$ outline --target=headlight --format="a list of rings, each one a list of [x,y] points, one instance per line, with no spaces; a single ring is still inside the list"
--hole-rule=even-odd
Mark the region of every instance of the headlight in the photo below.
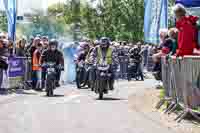
[[[105,76],[105,74],[106,73],[102,72],[101,71],[100,76]]]

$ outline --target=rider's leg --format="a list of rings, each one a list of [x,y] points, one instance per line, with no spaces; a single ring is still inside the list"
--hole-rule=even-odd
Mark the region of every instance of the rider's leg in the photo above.
[[[60,70],[56,70],[56,87],[60,87],[60,84],[59,83],[61,75],[61,71]]]
[[[110,69],[111,76],[109,80],[109,88],[110,90],[114,90],[114,75],[113,68]]]

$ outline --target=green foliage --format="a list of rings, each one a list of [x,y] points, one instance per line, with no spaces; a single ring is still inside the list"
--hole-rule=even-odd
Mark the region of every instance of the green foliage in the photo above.
[[[6,32],[7,30],[7,20],[6,13],[4,12],[0,12],[0,31]]]
[[[103,0],[102,6],[100,3],[96,8],[91,7],[91,3],[75,3],[74,5],[73,0],[63,4],[57,4],[50,7],[49,8],[49,13],[52,14],[62,14],[62,18],[64,19],[66,24],[73,24],[79,22],[80,22],[81,26],[81,30],[85,37],[86,36],[92,38],[98,38],[102,36],[107,36],[113,38],[111,39],[127,40],[134,41],[143,39],[143,26],[144,8],[144,4],[143,0]]]

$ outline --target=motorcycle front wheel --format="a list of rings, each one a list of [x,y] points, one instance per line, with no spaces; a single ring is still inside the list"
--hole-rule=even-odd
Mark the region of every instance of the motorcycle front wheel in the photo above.
[[[47,80],[46,91],[46,95],[49,97],[53,96],[55,94],[53,92],[55,88],[55,82],[52,80]]]

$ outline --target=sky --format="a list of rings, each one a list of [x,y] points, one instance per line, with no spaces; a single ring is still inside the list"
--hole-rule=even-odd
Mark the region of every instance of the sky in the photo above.
[[[23,13],[25,11],[32,9],[41,9],[45,10],[48,6],[58,2],[63,2],[67,0],[18,0],[18,10],[19,14]],[[3,9],[3,0],[0,0],[0,9]]]
[[[64,2],[68,0],[17,0],[18,2],[18,15],[20,15],[20,16],[24,14],[24,12],[31,12],[32,9],[38,9],[42,10],[41,9],[45,11],[46,8],[47,10],[47,7],[55,3],[60,2]],[[0,0],[0,9],[4,8],[3,7],[3,0]],[[94,2],[95,5],[97,3],[93,1],[98,1],[100,0],[81,0],[82,2],[87,1],[92,1]],[[94,4],[93,6],[95,6]]]

